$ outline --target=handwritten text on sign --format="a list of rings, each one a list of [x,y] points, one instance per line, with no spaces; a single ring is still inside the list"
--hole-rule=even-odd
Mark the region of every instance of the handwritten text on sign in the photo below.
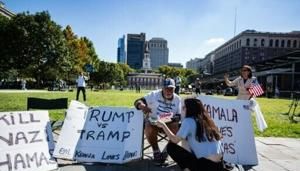
[[[0,112],[0,171],[15,171],[19,170],[26,171],[52,170],[57,168],[56,162],[51,158],[50,153],[53,148],[52,144],[53,144],[52,134],[47,135],[47,132],[51,133],[51,129],[50,125],[47,111],[24,111],[20,112]]]
[[[78,161],[93,162],[116,163],[124,163],[131,160],[141,158],[143,123],[143,114],[136,110],[131,108],[113,107],[100,107],[87,109],[78,109],[74,108],[69,108],[67,115],[57,146],[55,150],[54,155],[60,158],[75,159]],[[70,142],[70,138],[72,139],[73,143]],[[70,126],[74,129],[69,129]],[[69,139],[69,141],[65,140]]]
[[[208,96],[199,96],[198,98],[202,101],[208,113],[214,121],[219,128],[221,133],[223,137],[222,144],[224,155],[224,159],[229,162],[246,165],[257,165],[258,163],[255,144],[250,112],[247,107],[249,105],[249,101],[243,100],[234,100],[224,99]]]

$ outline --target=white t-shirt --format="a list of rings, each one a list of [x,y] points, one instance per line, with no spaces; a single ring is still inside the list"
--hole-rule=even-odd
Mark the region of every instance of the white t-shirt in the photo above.
[[[162,94],[162,90],[157,90],[151,92],[144,97],[146,101],[147,105],[151,110],[151,112],[150,116],[156,116],[168,113],[179,114],[181,114],[181,99],[177,94],[173,93],[173,99],[171,100],[167,100],[163,98]]]
[[[86,77],[84,76],[78,76],[78,79],[76,80],[77,84],[77,87],[85,87],[86,86],[85,79],[86,81]]]
[[[181,126],[178,132],[177,131],[177,136],[182,138],[183,139],[187,140],[189,146],[194,153],[198,159],[202,157],[209,157],[209,156],[222,153],[221,145],[221,141],[211,141],[200,142],[196,140],[196,123],[194,119],[192,118],[184,118],[182,122]]]
[[[181,78],[180,77],[176,77],[175,80],[175,84],[176,86],[180,86],[181,84]]]

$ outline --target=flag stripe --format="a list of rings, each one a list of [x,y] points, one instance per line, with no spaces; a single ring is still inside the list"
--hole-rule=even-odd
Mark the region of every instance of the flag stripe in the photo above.
[[[260,85],[257,83],[253,84],[255,85],[251,85],[251,87],[249,89],[249,93],[253,95],[255,97],[262,95],[264,92]]]

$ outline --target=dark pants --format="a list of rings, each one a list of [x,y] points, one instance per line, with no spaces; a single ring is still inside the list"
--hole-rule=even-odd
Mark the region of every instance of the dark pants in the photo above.
[[[170,156],[179,166],[183,171],[186,168],[190,169],[192,171],[222,171],[222,162],[214,162],[210,160],[205,158],[201,158],[197,159],[195,155],[192,153],[186,150],[180,146],[171,142],[167,144],[167,151]]]
[[[176,94],[179,95],[180,87],[181,86],[176,86],[175,91]]]
[[[79,94],[81,90],[83,94],[83,98],[85,102],[86,100],[85,87],[77,87],[77,91],[76,100],[80,99],[79,98]]]
[[[200,88],[196,88],[195,93],[197,94],[201,94],[201,92]]]

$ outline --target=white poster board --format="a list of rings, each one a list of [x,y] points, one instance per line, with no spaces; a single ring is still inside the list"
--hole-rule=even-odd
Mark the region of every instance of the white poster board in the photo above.
[[[223,137],[222,144],[222,148],[224,152],[224,160],[233,163],[245,165],[257,165],[258,163],[253,129],[252,127],[251,114],[249,108],[249,101],[245,100],[237,100],[223,99],[210,96],[199,96],[198,98],[202,101],[209,114],[219,128],[221,133]]]
[[[0,112],[0,171],[44,171],[53,170],[57,168],[57,164],[53,157],[49,154],[53,152],[54,146],[51,128],[48,115],[48,111],[22,111],[18,112]]]
[[[142,151],[143,131],[143,114],[135,109],[131,108],[115,107],[101,107],[89,108],[73,100],[67,112],[67,115],[63,127],[54,152],[54,156],[58,158],[73,159],[82,162],[124,163],[136,159],[141,158]]]

